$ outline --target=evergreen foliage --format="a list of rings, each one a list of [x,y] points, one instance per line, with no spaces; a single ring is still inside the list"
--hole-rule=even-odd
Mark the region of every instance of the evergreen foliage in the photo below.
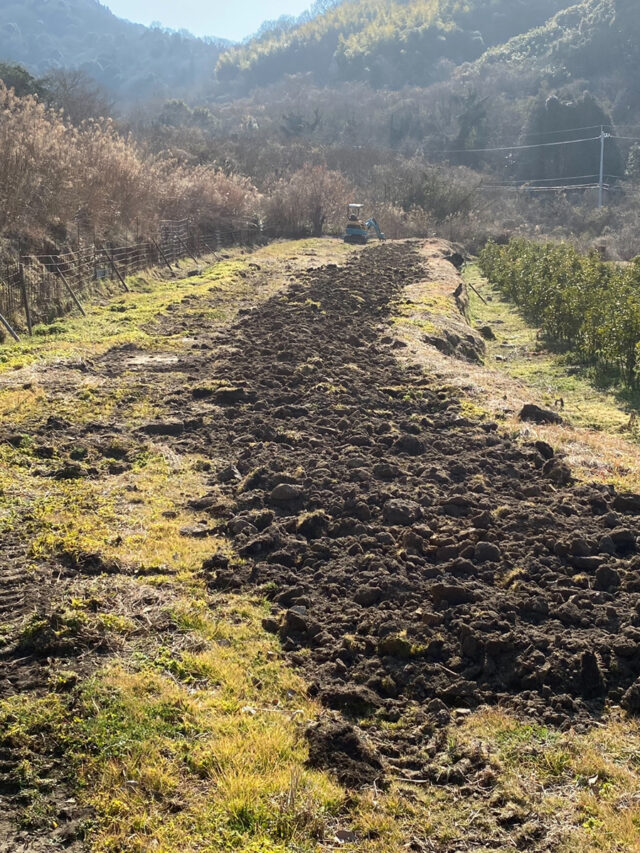
[[[13,89],[16,95],[20,97],[28,95],[35,95],[42,96],[44,92],[44,88],[42,82],[29,73],[26,69],[19,65],[15,64],[0,62],[0,79],[8,89]]]
[[[628,385],[636,388],[640,379],[640,257],[627,265],[605,263],[596,250],[586,256],[567,244],[538,244],[519,237],[502,246],[490,242],[480,254],[480,269],[499,290],[518,305],[529,319],[538,324],[550,340],[573,348],[586,361],[608,369],[614,368]]]
[[[540,27],[514,37],[502,45],[487,51],[477,64],[476,72],[483,76],[493,67],[502,67],[511,71],[527,68],[536,71],[553,85],[568,84],[576,80],[587,80],[592,87],[595,81],[601,81],[614,107],[613,116],[616,122],[626,121],[640,109],[640,92],[635,79],[640,58],[640,18],[637,0],[584,0],[560,12]]]
[[[612,118],[588,92],[567,103],[556,96],[540,97],[530,112],[523,140],[526,144],[557,143],[561,140],[592,140],[566,146],[561,145],[551,148],[537,148],[524,152],[519,159],[518,177],[525,181],[534,176],[538,180],[552,179],[560,183],[593,183],[598,179],[597,168],[600,158],[600,127],[611,130]],[[625,165],[619,146],[612,140],[605,145],[604,173],[607,177],[619,179],[624,176]]]
[[[297,25],[271,28],[247,44],[222,54],[218,64],[217,75],[220,84],[234,84],[241,89],[275,82],[286,74],[311,72],[319,83],[339,80],[363,80],[376,87],[398,88],[405,85],[426,85],[447,76],[453,65],[477,59],[486,49],[542,23],[559,10],[571,5],[569,0],[485,0],[350,0],[329,8],[325,13]]]

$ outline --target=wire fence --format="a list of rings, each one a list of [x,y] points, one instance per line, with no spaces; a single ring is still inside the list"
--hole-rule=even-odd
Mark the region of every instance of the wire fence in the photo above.
[[[125,245],[100,244],[93,242],[37,255],[16,254],[15,259],[0,263],[0,322],[13,337],[23,332],[32,333],[33,326],[39,323],[48,323],[75,310],[84,313],[83,302],[99,289],[100,283],[118,282],[124,290],[128,289],[126,278],[156,266],[174,274],[176,263],[185,258],[197,259],[233,245],[252,245],[266,240],[268,235],[255,221],[235,221],[204,234],[187,220],[168,220],[161,223],[157,239],[135,241]]]

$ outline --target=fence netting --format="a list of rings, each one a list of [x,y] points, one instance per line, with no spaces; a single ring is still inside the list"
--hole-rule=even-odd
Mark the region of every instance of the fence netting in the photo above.
[[[161,222],[157,239],[137,240],[126,245],[93,242],[55,251],[49,254],[21,255],[0,265],[0,314],[19,331],[30,329],[33,324],[50,322],[70,312],[97,290],[100,282],[125,281],[127,277],[155,267],[163,268],[166,272],[184,258],[198,258],[235,244],[250,245],[265,239],[267,235],[254,221],[237,221],[229,225],[217,227],[206,233],[194,228],[188,220],[168,220]]]

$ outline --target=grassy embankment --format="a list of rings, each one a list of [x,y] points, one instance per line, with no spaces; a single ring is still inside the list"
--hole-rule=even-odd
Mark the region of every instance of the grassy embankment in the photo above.
[[[465,277],[488,300],[485,305],[471,289],[470,306],[472,323],[477,327],[489,325],[497,338],[487,342],[486,366],[497,375],[513,380],[511,386],[513,399],[523,399],[523,388],[541,405],[556,409],[566,421],[564,426],[525,427],[530,434],[542,437],[564,450],[580,477],[611,483],[623,489],[640,491],[640,464],[638,460],[640,393],[615,384],[582,365],[573,355],[550,350],[540,338],[538,330],[527,323],[519,311],[482,277],[475,264],[466,269]],[[507,406],[511,410],[502,417],[508,427],[520,431],[523,427],[517,420],[516,406]]]

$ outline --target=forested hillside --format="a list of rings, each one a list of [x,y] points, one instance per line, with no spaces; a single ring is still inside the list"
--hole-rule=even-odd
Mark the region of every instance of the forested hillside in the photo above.
[[[0,30],[0,61],[20,63],[37,75],[42,75],[54,68],[80,68],[120,101],[137,101],[151,97],[167,97],[195,92],[210,79],[223,43],[207,42],[184,33],[173,33],[157,28],[149,28],[119,19],[97,0],[0,0],[1,19]]]
[[[532,227],[549,236],[607,243],[613,256],[626,258],[640,250],[634,211],[640,177],[640,136],[631,125],[640,122],[640,97],[635,81],[640,39],[640,23],[634,0],[585,0],[568,8],[567,0],[414,0],[319,0],[303,15],[266,24],[255,38],[225,51],[194,38],[121,22],[96,0],[32,0],[25,5],[5,4],[7,22],[0,31],[0,78],[20,96],[35,95],[43,106],[64,112],[64,118],[47,113],[45,123],[73,136],[69,123],[94,144],[107,140],[116,185],[136,186],[136,203],[130,207],[83,196],[82,188],[93,180],[46,146],[49,138],[31,101],[28,109],[13,101],[12,112],[20,116],[20,136],[6,136],[5,150],[8,158],[17,138],[42,141],[26,170],[56,187],[42,213],[31,205],[29,221],[22,229],[29,239],[73,234],[79,205],[85,218],[111,234],[155,225],[158,216],[189,210],[196,220],[228,177],[247,192],[241,207],[282,233],[297,234],[312,230],[311,218],[295,208],[310,168],[317,168],[325,195],[358,197],[380,216],[388,234],[421,234],[446,224],[448,235],[480,247],[486,237],[527,233]],[[76,67],[108,88],[117,104],[116,124],[83,126],[83,121],[110,113],[87,79],[47,71],[54,64]],[[608,205],[598,210],[601,125],[612,135],[605,143],[603,187]],[[184,185],[172,202],[165,176],[178,170]],[[133,158],[144,189],[128,177],[127,157]],[[205,183],[206,204],[193,199],[198,182]],[[21,60],[36,77],[5,64]],[[126,100],[144,102],[143,109],[127,109]],[[22,204],[19,195],[6,208]]]
[[[286,74],[311,72],[318,83],[345,80],[365,81],[376,87],[401,87],[405,85],[425,85],[447,76],[456,64],[477,59],[490,46],[500,44],[519,33],[523,33],[543,23],[556,12],[569,6],[569,0],[539,0],[533,4],[524,0],[392,0],[348,0],[293,29],[277,28],[243,46],[226,52],[219,61],[217,75],[220,84],[233,84],[239,89],[275,82]]]
[[[583,80],[592,93],[606,97],[611,103],[615,120],[620,122],[632,117],[636,120],[640,104],[640,90],[637,85],[636,77],[640,53],[640,11],[636,0],[584,0],[550,19],[545,25],[517,36],[500,46],[486,52],[474,69],[479,78],[498,70],[507,74],[526,70],[534,71],[549,84],[565,84]]]

